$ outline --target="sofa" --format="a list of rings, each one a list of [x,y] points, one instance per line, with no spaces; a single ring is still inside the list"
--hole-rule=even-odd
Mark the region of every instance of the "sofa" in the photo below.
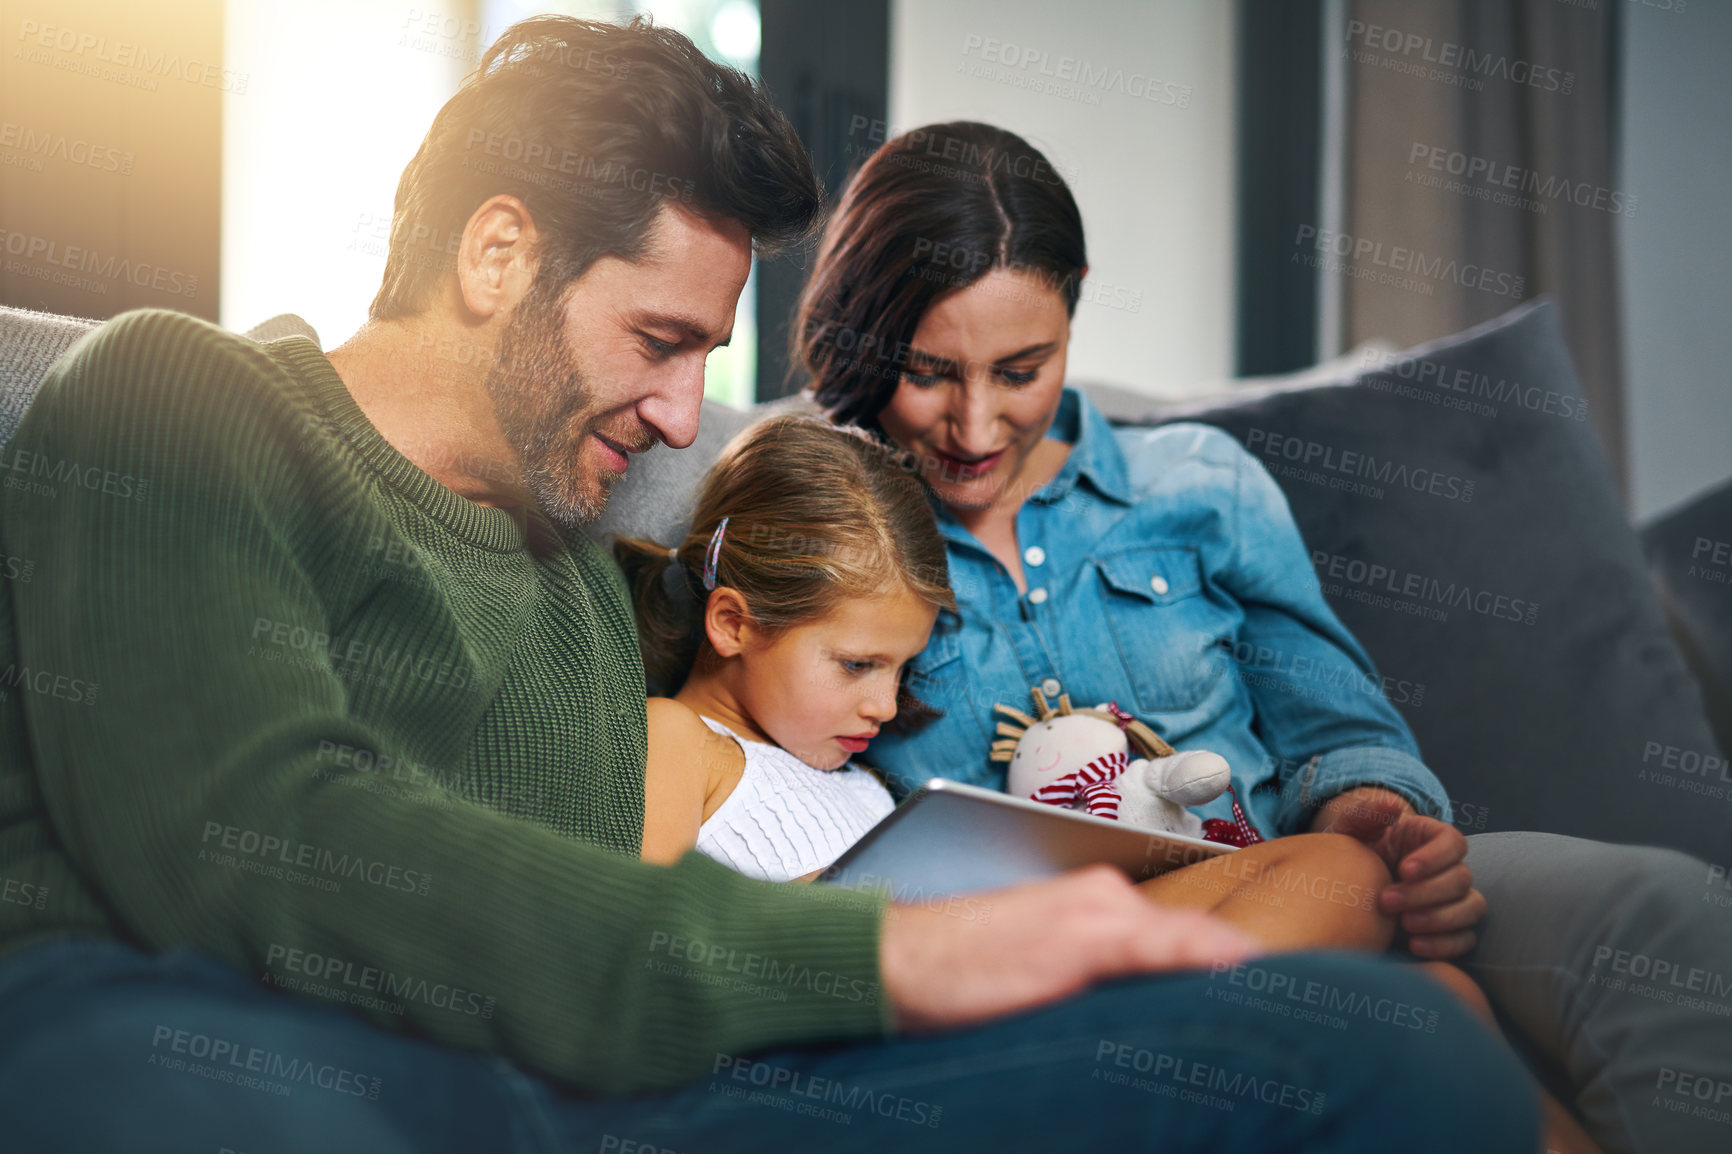
[[[1732,486],[1722,486],[1638,532],[1626,522],[1566,350],[1555,305],[1542,298],[1464,333],[1401,352],[1377,345],[1295,377],[1236,383],[1180,401],[1160,401],[1100,385],[1088,390],[1111,419],[1131,425],[1201,420],[1227,430],[1266,465],[1287,496],[1327,598],[1377,663],[1391,698],[1451,796],[1454,820],[1467,833],[1530,828],[1605,840],[1672,846],[1720,864],[1732,862],[1732,771],[1726,759],[1732,657]],[[701,474],[726,442],[757,415],[705,402],[697,443],[682,451],[659,446],[637,460],[591,533],[600,542],[619,532],[670,542],[683,535]],[[0,308],[0,447],[9,439],[49,364],[95,323]],[[246,334],[261,341],[296,332],[318,339],[299,318],[279,317]]]

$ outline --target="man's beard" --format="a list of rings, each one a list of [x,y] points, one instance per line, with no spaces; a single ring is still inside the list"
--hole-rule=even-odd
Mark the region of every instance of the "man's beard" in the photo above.
[[[563,314],[556,299],[545,299],[538,286],[521,302],[502,335],[499,354],[484,383],[502,432],[517,454],[521,481],[541,511],[559,528],[572,529],[595,520],[605,508],[612,485],[623,475],[604,470],[594,477],[584,474],[581,452],[598,418],[585,379],[563,338]]]

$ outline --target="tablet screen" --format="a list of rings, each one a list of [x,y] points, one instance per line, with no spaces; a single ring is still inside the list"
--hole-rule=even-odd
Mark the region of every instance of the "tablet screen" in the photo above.
[[[1233,852],[1234,847],[1176,834],[1164,834],[935,777],[878,824],[817,879],[821,883],[888,892],[894,902],[913,902],[934,896],[966,894],[1049,878],[1075,868],[1102,862],[1119,867],[1136,881],[1213,856]]]

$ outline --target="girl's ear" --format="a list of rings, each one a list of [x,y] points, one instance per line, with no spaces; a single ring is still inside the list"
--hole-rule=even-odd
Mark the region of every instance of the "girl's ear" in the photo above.
[[[705,610],[704,625],[706,636],[717,655],[725,659],[737,656],[745,647],[753,630],[753,622],[748,608],[741,594],[730,586],[721,586],[710,592]]]

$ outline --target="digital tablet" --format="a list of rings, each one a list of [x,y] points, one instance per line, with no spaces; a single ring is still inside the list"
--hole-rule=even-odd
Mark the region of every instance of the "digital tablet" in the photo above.
[[[936,895],[961,895],[1045,879],[1092,863],[1113,864],[1138,881],[1194,862],[1234,851],[1235,847],[1178,834],[1157,833],[1091,815],[945,779],[934,777],[870,830],[815,880],[820,883],[889,892],[893,901],[909,902]]]

